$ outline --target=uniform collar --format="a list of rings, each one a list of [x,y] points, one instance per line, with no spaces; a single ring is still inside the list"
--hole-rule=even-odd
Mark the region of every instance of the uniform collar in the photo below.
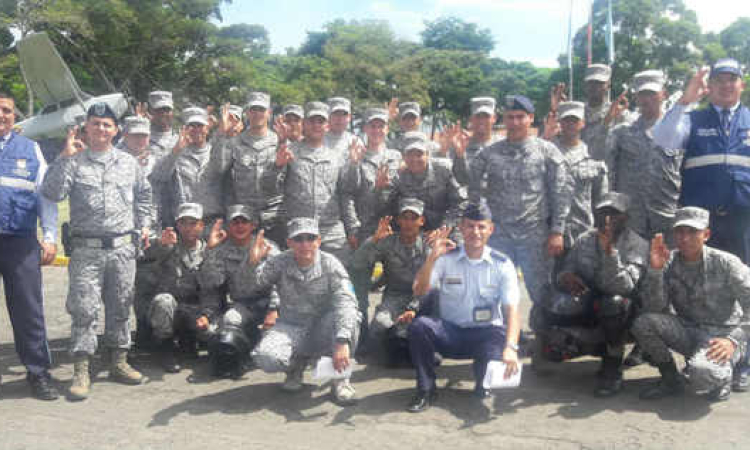
[[[486,244],[483,249],[483,252],[480,258],[480,260],[490,263],[492,262],[491,254],[491,250]],[[465,247],[460,247],[458,259],[464,259],[469,260],[469,258],[465,251]]]
[[[737,102],[735,105],[729,108],[730,114],[730,116],[733,116],[739,107],[741,102]],[[718,105],[711,104],[711,105],[718,114],[721,115],[721,113],[725,108],[717,106]]]
[[[5,135],[0,137],[0,149],[4,149],[4,148],[8,143],[11,139],[14,132],[12,131],[7,132]]]

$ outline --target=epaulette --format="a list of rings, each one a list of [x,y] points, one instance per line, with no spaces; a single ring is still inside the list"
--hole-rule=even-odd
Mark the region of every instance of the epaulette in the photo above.
[[[497,260],[501,262],[504,262],[509,260],[508,256],[501,252],[491,247],[490,251],[490,255],[492,258]]]

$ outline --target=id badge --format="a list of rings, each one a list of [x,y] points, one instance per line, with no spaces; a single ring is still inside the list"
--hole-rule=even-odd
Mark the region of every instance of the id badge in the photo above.
[[[474,308],[473,312],[473,316],[474,322],[478,323],[482,323],[491,321],[493,316],[492,311],[492,307],[486,306],[488,307],[478,307]]]

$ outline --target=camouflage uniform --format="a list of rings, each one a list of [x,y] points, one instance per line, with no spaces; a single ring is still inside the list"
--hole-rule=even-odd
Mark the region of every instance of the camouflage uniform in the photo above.
[[[556,142],[568,166],[569,178],[572,184],[569,190],[572,194],[570,212],[567,218],[564,236],[565,249],[570,249],[577,238],[594,226],[593,208],[601,200],[603,195],[608,191],[608,183],[607,168],[603,162],[594,160],[588,153],[586,144],[581,142],[576,146],[571,148],[564,146],[561,142]]]
[[[400,315],[415,301],[412,291],[412,285],[419,269],[425,262],[429,249],[422,234],[417,239],[413,246],[405,246],[400,240],[399,235],[393,234],[377,242],[367,239],[355,253],[353,266],[356,270],[370,272],[376,262],[381,262],[383,266],[383,273],[387,281],[381,302],[377,307],[369,329],[369,338],[376,342],[382,340],[386,332],[396,324],[395,320]],[[408,325],[403,325],[404,334]]]
[[[287,219],[302,217],[316,218],[319,223],[322,241],[321,249],[332,253],[347,266],[351,256],[351,250],[347,241],[347,236],[353,235],[359,225],[353,199],[353,188],[349,175],[351,171],[348,164],[334,153],[333,149],[324,146],[318,149],[311,148],[302,141],[298,143],[290,143],[289,148],[295,158],[283,168],[278,168],[274,163],[271,169],[264,173],[264,185],[267,192],[284,192],[283,207],[286,213]]]
[[[325,147],[332,149],[343,161],[348,161],[349,157],[349,150],[352,140],[356,140],[361,146],[364,146],[362,139],[358,136],[348,131],[345,131],[339,134],[335,134],[329,131],[325,136],[324,143]]]
[[[493,134],[488,141],[481,143],[472,140],[467,146],[465,157],[461,158],[457,157],[454,152],[452,169],[453,167],[453,173],[457,181],[463,186],[468,186],[470,175],[470,168],[473,161],[482,150],[494,144],[502,139],[503,137]],[[486,190],[486,180],[485,182],[484,190]]]
[[[427,153],[432,161],[438,160],[450,167],[452,163],[451,160],[441,153],[441,148],[438,143],[430,140],[428,143],[428,149]],[[406,140],[403,136],[407,133],[399,133],[397,136],[387,141],[387,147],[398,151],[403,155],[405,151]]]
[[[69,196],[71,224],[74,248],[69,267],[69,288],[66,306],[72,317],[71,351],[93,354],[97,346],[97,317],[103,300],[105,311],[105,323],[104,344],[109,347],[126,349],[130,346],[129,311],[133,301],[133,286],[135,274],[136,242],[139,235],[136,231],[149,226],[151,217],[151,188],[135,158],[123,152],[112,149],[102,152],[83,151],[72,157],[57,157],[47,173],[42,189],[47,198],[59,202]],[[116,238],[110,248],[101,238]]]
[[[355,187],[354,196],[354,202],[360,227],[357,232],[358,239],[362,242],[370,236],[377,230],[379,219],[384,216],[388,215],[388,203],[392,190],[390,186],[379,190],[375,186],[379,167],[384,164],[388,166],[389,177],[392,181],[397,177],[402,161],[401,154],[395,150],[383,149],[377,152],[368,150],[364,155],[360,164],[352,168],[353,182]]]
[[[490,241],[490,246],[508,255],[523,272],[527,289],[533,302],[541,300],[543,286],[548,282],[553,260],[546,255],[546,243],[550,233],[564,233],[565,223],[570,210],[571,197],[569,176],[564,158],[553,144],[531,136],[521,142],[511,142],[504,140],[484,149],[472,163],[469,189],[469,201],[478,204],[481,190],[481,180],[486,178],[491,190],[487,196],[487,203],[492,213],[495,229]]]
[[[225,206],[235,204],[242,204],[248,206],[254,211],[259,212],[261,225],[267,232],[279,226],[279,221],[283,221],[279,216],[283,198],[282,193],[276,185],[264,185],[264,177],[274,170],[278,138],[275,133],[268,131],[265,136],[254,136],[244,132],[237,136],[229,139],[219,137],[214,141],[210,164],[215,175],[219,178],[229,178],[228,187],[229,201]],[[278,239],[286,237],[274,234],[273,238]]]
[[[668,364],[673,361],[670,348],[689,358],[688,365],[691,384],[699,391],[708,391],[732,381],[732,366],[740,360],[746,346],[746,335],[741,326],[744,311],[750,311],[750,270],[736,256],[704,245],[702,260],[692,264],[682,260],[678,251],[673,251],[670,259],[662,270],[650,268],[645,279],[643,297],[645,313],[637,318],[631,331],[652,363],[656,365]],[[738,346],[729,363],[719,364],[707,359],[705,353],[710,339],[715,337],[728,338]]]
[[[276,284],[279,296],[277,301],[271,303],[270,309],[278,309],[279,315],[275,325],[266,332],[253,353],[253,358],[260,368],[267,372],[288,371],[298,361],[305,358],[331,354],[335,340],[348,340],[352,354],[357,342],[360,317],[353,289],[347,273],[340,261],[331,254],[319,251],[314,264],[304,270],[298,266],[292,251],[287,251],[269,259],[254,269],[251,277],[259,289],[267,289]]]
[[[449,165],[439,160],[430,159],[426,171],[418,175],[406,170],[402,171],[398,177],[393,180],[393,191],[391,197],[389,210],[395,215],[399,199],[409,197],[416,198],[424,202],[425,230],[433,230],[445,225],[455,227],[458,223],[461,210],[466,201],[466,190],[459,185],[453,174]]]
[[[278,304],[278,296],[273,286],[260,287],[251,276],[253,269],[248,263],[249,249],[257,234],[248,246],[237,245],[229,239],[207,253],[207,257],[198,277],[200,288],[201,315],[205,315],[219,332],[223,326],[229,325],[243,328],[249,336],[257,335],[257,327],[263,322],[269,303]],[[279,254],[278,246],[267,238],[266,241],[272,248],[269,255]]]
[[[650,239],[656,231],[651,226],[649,222],[650,200],[650,187],[657,181],[656,176],[662,176],[659,170],[663,165],[660,160],[666,157],[661,149],[654,144],[651,132],[654,122],[648,123],[641,117],[632,124],[619,126],[614,129],[607,141],[606,159],[611,190],[627,194],[632,199],[629,211],[629,226],[636,232],[646,239]],[[671,230],[671,220],[665,224],[659,224],[659,230]]]
[[[159,286],[157,288],[157,294],[150,303],[148,311],[149,321],[155,337],[161,340],[172,338],[177,330],[197,331],[195,323],[200,311],[199,285],[198,281],[200,270],[205,258],[206,250],[206,243],[199,240],[195,248],[191,249],[186,247],[180,242],[173,246],[163,246],[156,242],[145,252],[158,263]]]

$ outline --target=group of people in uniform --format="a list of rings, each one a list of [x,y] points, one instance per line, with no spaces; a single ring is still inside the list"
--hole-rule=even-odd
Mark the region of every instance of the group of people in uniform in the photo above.
[[[56,254],[57,202],[69,201],[69,288],[66,307],[72,319],[70,346],[75,368],[69,396],[80,401],[91,395],[90,361],[100,346],[113,380],[137,386],[144,376],[130,365],[131,313],[136,317],[136,343],[157,350],[166,372],[180,372],[182,360],[206,346],[214,376],[240,377],[251,367],[285,374],[284,391],[300,391],[307,367],[327,355],[338,373],[348,371],[355,355],[392,365],[413,364],[418,384],[408,411],[423,412],[436,400],[436,368],[443,357],[472,359],[478,399],[491,395],[483,381],[489,361],[503,361],[507,377],[518,371],[521,336],[519,270],[531,301],[532,367],[543,374],[547,363],[589,354],[603,359],[594,395],[609,397],[622,390],[626,344],[637,343],[628,359],[635,365],[643,358],[659,369],[661,380],[640,394],[645,400],[679,394],[687,383],[717,401],[749,388],[743,311],[750,311],[750,111],[739,102],[744,87],[742,67],[726,58],[694,74],[678,103],[664,115],[665,75],[652,69],[633,76],[636,111],[629,111],[627,91],[609,103],[611,68],[600,64],[589,65],[585,75],[586,103],[566,100],[564,85],[554,85],[542,135],[534,134],[535,106],[523,95],[508,95],[502,103],[503,136],[495,131],[498,109],[494,97],[472,97],[469,127],[450,126],[434,141],[421,132],[421,105],[410,101],[365,109],[359,135],[351,132],[352,104],[343,97],[284,107],[274,119],[269,94],[252,91],[243,107],[226,104],[215,112],[193,105],[182,110],[181,129],[174,131],[175,107],[170,91],[156,91],[122,122],[105,103],[90,107],[83,128],[70,130],[62,153],[47,166],[36,144],[13,131],[13,98],[0,92],[0,265],[17,348],[35,396],[44,399],[58,398],[51,377],[42,306],[40,265],[50,263]],[[351,404],[357,396],[348,376],[333,380],[330,394],[337,403]],[[382,298],[370,319],[370,293],[382,289]],[[671,351],[686,355],[686,369],[678,371]],[[377,262],[383,267],[379,279],[371,275]],[[37,241],[37,218],[41,218],[42,242]],[[708,106],[693,109],[707,95]],[[103,308],[104,331],[97,330]]]

